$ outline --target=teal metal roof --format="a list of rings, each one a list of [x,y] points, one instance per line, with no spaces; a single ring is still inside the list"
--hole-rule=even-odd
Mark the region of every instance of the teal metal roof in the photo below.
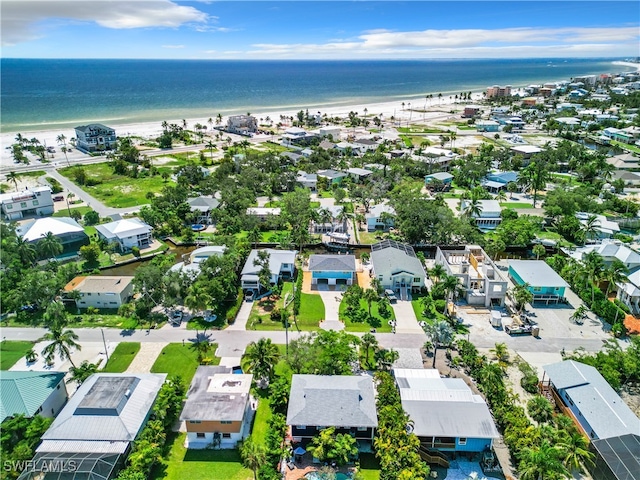
[[[0,423],[6,418],[18,414],[22,414],[28,417],[33,416],[56,388],[65,375],[64,372],[11,371],[10,371],[2,371],[0,374]]]

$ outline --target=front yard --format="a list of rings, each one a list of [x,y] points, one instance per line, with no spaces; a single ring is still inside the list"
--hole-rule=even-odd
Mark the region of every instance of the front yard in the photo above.
[[[284,326],[279,316],[271,320],[271,312],[282,309],[284,300],[287,295],[292,293],[292,282],[287,282],[283,284],[281,294],[276,298],[275,296],[271,299],[267,297],[255,302],[252,307],[252,311],[248,323],[248,329],[257,330],[283,330]],[[318,330],[320,321],[324,320],[325,316],[324,304],[321,297],[316,294],[311,294],[301,293],[301,299],[300,310],[294,322],[291,304],[287,310],[289,317],[290,328],[295,329],[296,323],[300,330],[307,331],[311,331]]]
[[[197,368],[200,364],[196,350],[192,347],[193,343],[187,343],[171,343],[165,346],[151,368],[151,373],[167,373],[169,377],[176,376],[180,376],[187,387],[191,382]],[[218,365],[221,359],[213,354],[217,349],[217,344],[212,343],[208,355],[211,360],[210,365]]]
[[[346,303],[344,297],[339,308],[339,319],[344,322],[346,331],[353,332],[368,332],[374,327],[378,333],[390,333],[392,330],[389,320],[395,320],[395,315],[391,305],[389,308],[389,314],[385,317],[379,313],[379,306],[378,302],[372,302],[371,311],[371,316],[374,321],[361,321],[363,322],[354,321],[348,316]],[[360,299],[360,310],[368,314],[368,304],[364,299]]]
[[[19,360],[27,354],[33,347],[35,343],[28,341],[13,341],[5,340],[0,343],[0,370],[8,370]]]
[[[120,342],[117,346],[109,358],[109,360],[102,371],[106,373],[121,373],[127,370],[127,369],[139,351],[140,349],[140,342]]]

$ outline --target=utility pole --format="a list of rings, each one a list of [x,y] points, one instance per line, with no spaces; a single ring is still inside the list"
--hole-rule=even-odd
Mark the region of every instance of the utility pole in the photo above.
[[[109,359],[109,356],[106,343],[104,333],[104,331],[101,327],[101,331],[105,353],[107,361],[108,363]]]

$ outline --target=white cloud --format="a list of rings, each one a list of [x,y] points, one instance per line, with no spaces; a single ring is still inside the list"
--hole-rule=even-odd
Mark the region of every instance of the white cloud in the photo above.
[[[254,44],[247,54],[254,57],[289,58],[422,58],[521,57],[591,56],[606,56],[635,55],[640,37],[638,26],[621,26],[608,28],[542,28],[528,27],[491,30],[483,29],[433,30],[397,32],[385,30],[366,31],[354,40],[334,41],[318,44],[280,44],[270,43]]]
[[[2,41],[3,45],[12,45],[42,37],[45,33],[43,29],[43,22],[50,19],[58,19],[74,21],[94,22],[103,27],[113,29],[126,29],[150,27],[163,27],[172,28],[191,23],[204,23],[211,19],[207,14],[189,6],[179,5],[168,0],[123,1],[87,0],[37,0],[33,1],[17,0],[2,0],[1,5],[1,15]]]

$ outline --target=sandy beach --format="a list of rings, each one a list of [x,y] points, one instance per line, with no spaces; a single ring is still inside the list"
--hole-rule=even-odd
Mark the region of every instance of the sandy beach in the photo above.
[[[400,98],[393,101],[363,104],[343,105],[339,106],[318,108],[311,104],[306,107],[310,113],[320,112],[331,117],[347,117],[352,110],[362,116],[366,114],[371,121],[375,115],[379,117],[384,121],[390,121],[392,116],[401,123],[411,122],[418,123],[448,114],[452,109],[452,104],[457,103],[456,107],[460,108],[464,105],[480,101],[483,97],[483,91],[474,91],[471,100],[462,102],[454,96],[444,95],[439,99],[435,96],[428,100],[424,97],[408,96],[404,99]],[[163,120],[152,122],[147,122],[120,124],[105,123],[114,128],[118,136],[137,136],[145,138],[154,138],[160,135],[162,131],[161,124]],[[67,142],[76,135],[72,128],[35,131],[24,131],[19,133],[28,138],[36,138],[44,145],[58,147],[57,137],[62,134],[67,138]],[[267,124],[266,117],[270,118],[274,126],[281,121],[281,117],[295,117],[300,108],[293,110],[274,109],[255,112],[251,111],[261,124]],[[6,148],[15,142],[16,132],[1,132],[0,137],[1,154],[0,160],[4,165],[12,163],[10,150]],[[195,124],[200,123],[210,131],[209,117],[200,118],[185,118],[188,124],[187,128],[192,130]],[[640,64],[636,63],[620,61],[613,61],[613,65],[633,68],[640,71]],[[182,124],[182,118],[166,119],[169,123]],[[226,124],[227,117],[223,116],[221,125]],[[514,88],[514,93],[521,91],[523,87]],[[285,127],[290,124],[285,120],[281,122]],[[211,112],[211,117],[215,118],[215,112]]]

